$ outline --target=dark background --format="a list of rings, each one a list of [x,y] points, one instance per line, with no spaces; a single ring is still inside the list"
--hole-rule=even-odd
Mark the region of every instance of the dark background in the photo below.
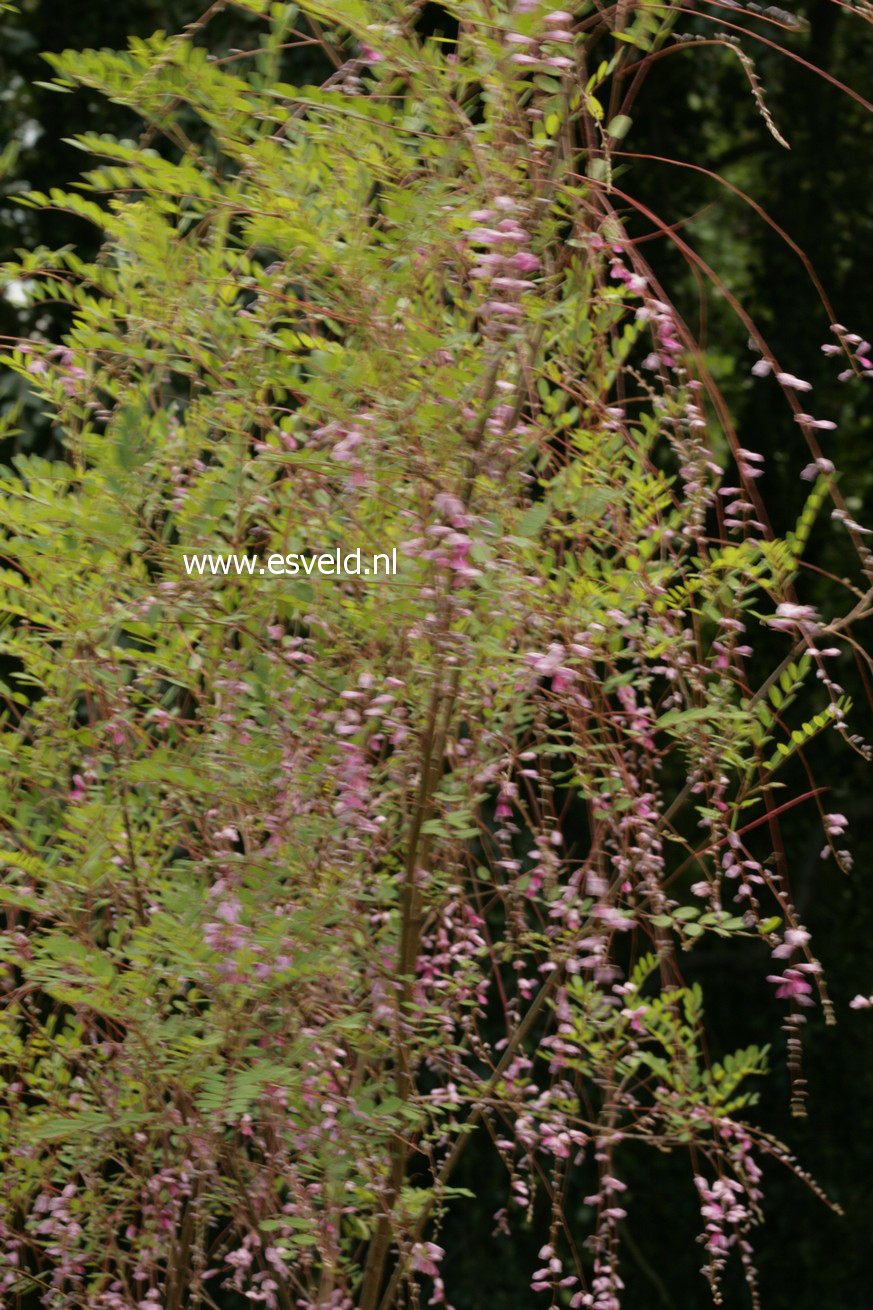
[[[713,1054],[773,1040],[772,1071],[753,1116],[781,1139],[846,1214],[838,1218],[786,1169],[766,1170],[766,1225],[755,1234],[763,1310],[867,1310],[873,1301],[873,1013],[846,1008],[855,992],[873,993],[873,803],[873,765],[866,765],[832,733],[818,739],[806,753],[817,782],[829,789],[825,808],[848,814],[855,870],[848,878],[818,856],[823,842],[814,806],[790,811],[781,832],[799,911],[825,967],[840,1023],[825,1029],[819,1010],[811,1011],[805,1037],[809,1118],[790,1119],[781,1009],[764,980],[768,963],[764,948],[700,950],[687,960],[686,978],[703,983]],[[865,337],[873,337],[873,114],[802,64],[754,39],[765,35],[873,101],[873,26],[828,0],[794,7],[803,29],[783,32],[741,15],[769,111],[792,148],[787,152],[769,135],[738,58],[724,47],[694,43],[655,62],[633,109],[626,150],[691,162],[719,172],[753,197],[810,258],[841,323]],[[783,368],[814,383],[812,412],[840,423],[822,444],[842,474],[841,486],[854,517],[873,526],[873,394],[861,381],[837,382],[840,366],[821,352],[830,321],[800,260],[770,225],[715,181],[686,168],[633,159],[616,183],[679,230],[746,306]],[[63,139],[86,130],[136,137],[141,127],[124,110],[90,94],[60,95],[32,84],[50,76],[40,51],[125,45],[127,35],[177,29],[200,13],[191,0],[93,0],[73,7],[61,0],[24,0],[21,15],[0,15],[0,143],[17,142],[18,157],[0,184],[0,251],[75,243],[84,254],[96,252],[93,230],[67,216],[16,208],[6,197],[26,188],[64,186],[81,172],[83,155]],[[807,459],[800,433],[776,383],[753,379],[746,331],[713,286],[701,288],[674,245],[661,235],[640,247],[695,332],[702,326],[711,369],[727,399],[743,444],[766,455],[766,476],[759,483],[777,533],[792,525],[809,487],[797,477]],[[695,1310],[710,1303],[694,1238],[700,1223],[688,1159],[651,1153],[626,1161],[629,1207],[623,1265],[628,1310]],[[458,1184],[475,1190],[478,1200],[461,1203],[439,1238],[448,1249],[447,1290],[456,1310],[511,1310],[534,1302],[527,1285],[543,1235],[542,1222],[510,1238],[492,1236],[492,1216],[506,1201],[506,1183],[484,1140],[470,1145]],[[825,518],[814,532],[799,598],[834,616],[854,603],[839,579],[861,580],[845,531]],[[0,333],[57,337],[64,329],[63,310],[23,311],[0,299]],[[873,725],[862,670],[845,657],[838,676],[855,700],[854,729],[873,740]],[[25,400],[20,434],[0,450],[4,462],[15,448],[48,450],[51,439],[36,405]],[[208,29],[210,43],[245,48],[256,42],[255,22],[233,12]],[[295,55],[284,75],[296,81],[318,80],[325,70],[314,56]],[[567,1213],[580,1237],[588,1227],[581,1184],[569,1193]],[[451,33],[451,21],[432,3],[422,12],[421,25]],[[749,1304],[735,1270],[724,1287],[727,1307]],[[23,398],[17,377],[0,378],[0,406]],[[689,14],[679,29],[712,36],[719,25]],[[628,230],[641,239],[654,232],[651,222],[630,214]],[[786,792],[806,790],[805,774],[797,763]],[[734,13],[698,6],[726,23]],[[854,634],[869,646],[869,622]]]

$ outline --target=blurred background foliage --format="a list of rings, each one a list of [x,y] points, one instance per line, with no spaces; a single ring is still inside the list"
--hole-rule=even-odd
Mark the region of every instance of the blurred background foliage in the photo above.
[[[813,383],[814,414],[839,422],[826,444],[854,517],[873,526],[873,407],[861,381],[838,382],[838,366],[821,351],[831,320],[800,257],[778,232],[781,227],[811,263],[839,322],[864,337],[873,337],[873,187],[873,110],[807,67],[811,64],[873,102],[873,25],[835,0],[809,0],[783,16],[782,30],[743,13],[743,49],[753,58],[767,106],[790,151],[768,131],[736,52],[710,40],[731,28],[735,1],[707,5],[689,0],[678,27],[693,39],[655,60],[638,94],[615,183],[695,250],[746,308],[783,368]],[[756,1117],[782,1139],[846,1214],[840,1219],[789,1173],[769,1170],[765,1227],[756,1234],[763,1310],[868,1310],[873,1282],[873,1035],[871,1014],[846,1008],[855,992],[873,992],[873,773],[832,734],[822,734],[806,753],[815,784],[827,788],[827,809],[848,815],[856,868],[849,879],[820,857],[820,825],[811,804],[789,811],[781,823],[781,842],[798,904],[829,977],[840,1024],[826,1029],[817,1010],[807,1022],[808,1119],[790,1120],[784,1047],[777,1041]],[[178,29],[200,18],[202,4],[188,0],[24,0],[17,12],[0,13],[0,248],[5,259],[16,249],[73,244],[93,258],[95,232],[71,215],[18,208],[10,197],[24,189],[63,186],[80,173],[85,159],[68,138],[88,130],[137,139],[143,128],[123,108],[81,91],[66,95],[50,89],[42,51],[125,45],[128,37]],[[800,432],[775,381],[753,378],[747,331],[716,286],[693,270],[675,241],[630,204],[627,224],[664,288],[706,346],[708,365],[725,395],[743,444],[767,456],[762,491],[779,533],[794,521],[804,494],[798,474],[807,459]],[[687,1159],[641,1159],[624,1174],[630,1184],[624,1268],[628,1310],[695,1310],[710,1301],[693,1243],[699,1222]],[[449,1298],[458,1310],[513,1310],[532,1301],[527,1278],[543,1226],[533,1223],[528,1245],[493,1234],[493,1216],[506,1202],[506,1182],[485,1142],[468,1150],[459,1183],[477,1194],[443,1229]],[[765,1044],[778,1029],[780,1004],[764,991],[762,961],[749,952],[700,949],[688,961],[687,980],[703,983],[714,1056],[749,1043]],[[852,606],[853,555],[840,525],[824,520],[814,532],[802,600],[833,616]],[[28,310],[12,287],[0,301],[0,333],[56,338],[64,331],[64,306]],[[21,404],[20,435],[6,440],[2,460],[17,449],[51,450],[51,433],[9,374],[0,383],[0,405]],[[208,28],[209,46],[227,53],[257,48],[258,19],[230,6]],[[331,68],[315,45],[288,53],[284,79],[301,83],[321,80]],[[855,701],[855,729],[873,740],[864,668],[846,661],[840,678]],[[438,4],[425,4],[418,10],[421,30],[452,37],[453,20]],[[749,1303],[739,1280],[725,1287],[728,1307]],[[788,791],[803,792],[804,763],[797,758]],[[584,1211],[581,1188],[568,1194],[567,1214]],[[764,220],[736,192],[751,195],[772,222]],[[869,648],[870,620],[855,630]],[[762,830],[761,853],[770,853],[770,836]],[[720,174],[736,191],[702,171]]]

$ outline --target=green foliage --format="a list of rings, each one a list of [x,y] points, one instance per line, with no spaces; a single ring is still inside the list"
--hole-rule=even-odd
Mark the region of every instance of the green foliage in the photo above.
[[[721,466],[708,443],[714,405],[688,333],[651,288],[611,206],[612,151],[631,119],[605,109],[612,59],[582,85],[558,55],[529,75],[509,58],[509,34],[533,40],[536,19],[462,5],[458,53],[421,39],[392,4],[243,5],[266,24],[252,61],[217,60],[187,33],[131,38],[128,48],[51,56],[59,88],[86,87],[137,113],[149,127],[139,145],[86,131],[74,143],[97,161],[75,190],[28,190],[21,204],[91,222],[102,246],[94,260],[67,246],[26,252],[4,269],[39,306],[63,302],[72,324],[59,347],[35,335],[7,351],[5,367],[41,399],[63,457],[18,454],[0,484],[2,652],[7,661],[0,794],[10,990],[0,1057],[16,1071],[0,1117],[16,1295],[61,1261],[44,1303],[111,1307],[141,1283],[173,1309],[203,1301],[207,1264],[220,1268],[226,1289],[281,1304],[386,1306],[423,1271],[426,1224],[464,1191],[449,1185],[459,1153],[486,1112],[526,1126],[503,1151],[514,1179],[544,1151],[554,1193],[570,1150],[630,1136],[664,1148],[691,1143],[747,1190],[744,1234],[758,1202],[744,1162],[754,1131],[732,1117],[755,1102],[743,1081],[764,1071],[765,1050],[751,1047],[706,1065],[700,987],[682,984],[674,955],[710,938],[774,937],[783,920],[802,938],[788,892],[771,880],[775,920],[747,886],[741,913],[723,911],[724,847],[749,864],[745,812],[769,798],[774,764],[830,723],[844,733],[842,700],[816,714],[763,762],[777,721],[821,659],[803,627],[785,668],[752,692],[736,634],[793,601],[800,556],[830,483],[821,479],[790,536],[713,530]],[[299,21],[329,23],[338,71],[323,87],[279,81],[279,52]],[[396,576],[275,576],[263,561],[355,550],[398,556]],[[617,37],[638,60],[667,40],[674,17],[640,2]],[[707,901],[688,905],[663,844],[708,870]],[[258,554],[257,572],[191,571],[187,559]],[[597,1250],[613,1249],[617,1219],[598,1217]],[[586,829],[562,832],[563,804],[586,814]],[[538,1037],[551,1069],[526,1078]],[[646,948],[634,964],[620,950],[625,933]],[[539,1034],[550,1000],[559,1024]]]

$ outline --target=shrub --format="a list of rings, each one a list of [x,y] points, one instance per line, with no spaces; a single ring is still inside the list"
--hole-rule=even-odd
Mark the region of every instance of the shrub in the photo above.
[[[844,505],[791,375],[778,374],[813,449],[808,502],[794,532],[775,538],[755,487],[762,458],[739,444],[695,342],[627,235],[616,151],[631,125],[618,78],[671,40],[677,13],[645,2],[626,5],[613,42],[595,10],[581,19],[524,0],[511,12],[462,0],[456,41],[420,38],[411,9],[361,0],[270,6],[252,58],[210,56],[204,28],[52,60],[61,87],[92,87],[137,111],[149,126],[140,142],[81,138],[96,160],[81,189],[26,198],[87,217],[106,235],[101,258],[87,265],[70,249],[26,253],[7,274],[72,311],[64,343],[22,340],[6,359],[44,399],[63,456],[18,456],[2,484],[4,653],[10,666],[2,740],[7,996],[0,1037],[4,1065],[2,1279],[11,1305],[213,1307],[233,1291],[268,1306],[384,1310],[425,1283],[435,1304],[445,1300],[438,1223],[447,1206],[470,1204],[453,1181],[461,1151],[486,1129],[507,1169],[502,1228],[525,1223],[539,1192],[550,1217],[533,1288],[563,1305],[617,1308],[626,1144],[691,1150],[712,1291],[733,1250],[755,1286],[749,1231],[761,1214],[760,1157],[789,1153],[745,1116],[768,1051],[751,1047],[717,1062],[705,1058],[701,987],[682,981],[681,954],[721,938],[764,942],[785,1007],[795,1107],[803,1109],[798,1050],[804,1006],[828,1003],[821,971],[779,865],[758,848],[782,811],[779,769],[819,731],[846,733],[847,702],[828,674],[829,649],[847,624],[819,617],[796,593],[803,547],[822,504]],[[282,50],[311,30],[336,58],[325,85],[298,87],[281,81]],[[570,1171],[590,1180],[592,1225],[583,1245],[569,1242],[560,1201]],[[336,552],[396,558],[396,573],[326,573]],[[751,642],[785,649],[760,677]],[[845,820],[830,813],[824,827],[838,860]],[[778,366],[762,341],[759,374]]]

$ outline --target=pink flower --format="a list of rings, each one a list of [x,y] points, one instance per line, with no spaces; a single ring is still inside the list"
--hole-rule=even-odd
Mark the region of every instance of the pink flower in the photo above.
[[[812,384],[789,373],[781,372],[776,374],[776,380],[783,386],[799,391],[805,392],[812,390]]]
[[[795,949],[802,948],[810,939],[810,934],[802,928],[789,929],[785,932],[783,942],[772,951],[773,958],[789,958],[793,953]]]
[[[222,901],[216,906],[215,913],[218,918],[229,924],[239,924],[239,916],[242,908],[240,903],[236,897],[231,895],[226,900]]]
[[[819,617],[816,610],[811,606],[785,602],[777,606],[776,614],[766,620],[770,626],[782,631],[789,631],[796,627],[806,628],[816,625]]]
[[[766,980],[776,985],[776,999],[794,999],[799,1004],[808,1006],[814,1004],[808,995],[812,992],[812,986],[805,979],[798,969],[788,968],[783,975],[768,975]]]
[[[641,1034],[645,1031],[640,1021],[642,1017],[647,1011],[648,1007],[643,1005],[633,1009],[626,1007],[622,1009],[621,1016],[629,1020],[631,1029],[635,1032]]]
[[[562,664],[565,654],[565,647],[559,643],[552,643],[546,653],[531,653],[526,657],[536,673],[545,676],[551,676]]]
[[[237,829],[231,825],[214,832],[213,836],[216,841],[224,841],[235,842],[239,840],[239,835]]]
[[[592,917],[599,919],[604,926],[614,931],[630,931],[634,925],[632,920],[625,917],[616,907],[600,905],[594,907],[591,911]]]
[[[803,425],[822,430],[835,430],[837,425],[834,421],[823,419],[815,419],[813,416],[803,413],[795,415],[795,421]]]
[[[469,235],[470,239],[481,244],[497,244],[518,239],[514,234],[503,230],[486,227],[477,227],[470,230]],[[527,58],[519,56],[518,58]]]
[[[416,1271],[432,1277],[438,1275],[438,1262],[444,1258],[445,1250],[434,1243],[429,1241],[421,1243],[417,1243],[413,1249],[413,1266]]]
[[[849,1003],[849,1007],[856,1010],[860,1009],[873,1008],[873,996],[866,997],[858,994]]]
[[[823,457],[821,457],[816,460],[805,467],[800,474],[801,479],[808,481],[814,481],[819,474],[833,474],[835,467],[832,461]]]

